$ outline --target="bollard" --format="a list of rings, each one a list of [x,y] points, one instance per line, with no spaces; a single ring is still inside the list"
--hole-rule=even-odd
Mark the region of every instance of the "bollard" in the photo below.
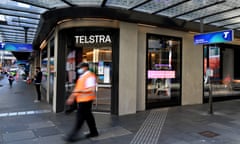
[[[209,82],[209,114],[213,114],[213,106],[212,93],[212,85],[210,81]]]

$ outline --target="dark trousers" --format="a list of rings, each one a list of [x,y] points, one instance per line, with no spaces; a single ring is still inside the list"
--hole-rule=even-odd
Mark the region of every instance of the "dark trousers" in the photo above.
[[[9,79],[9,85],[12,86],[13,80],[11,79]]]
[[[72,138],[76,136],[78,132],[81,128],[85,120],[86,120],[88,126],[91,134],[95,134],[98,133],[97,130],[95,121],[94,117],[92,113],[92,101],[88,101],[90,102],[84,102],[78,103],[78,106],[76,118],[76,123],[72,131],[69,136],[70,137]]]
[[[41,93],[40,88],[40,84],[35,84],[37,93],[37,98],[40,102],[41,98]]]

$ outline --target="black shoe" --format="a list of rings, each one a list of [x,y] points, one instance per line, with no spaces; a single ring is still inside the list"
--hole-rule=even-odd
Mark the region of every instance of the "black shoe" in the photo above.
[[[97,137],[99,135],[97,131],[96,133],[92,133],[86,134],[86,138]]]

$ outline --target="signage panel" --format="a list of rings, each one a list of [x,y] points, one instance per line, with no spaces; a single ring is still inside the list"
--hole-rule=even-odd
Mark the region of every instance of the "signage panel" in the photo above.
[[[148,73],[148,79],[164,78],[176,78],[176,72],[175,71],[163,70],[165,71],[159,70],[160,71],[156,70],[149,70]]]
[[[199,34],[194,36],[194,43],[195,45],[202,44],[208,44],[221,43],[233,41],[234,37],[234,31],[232,30],[227,30],[223,31],[220,31],[208,33]]]
[[[5,50],[9,51],[24,52],[32,52],[33,51],[32,44],[26,44],[12,43],[4,43],[3,48]]]

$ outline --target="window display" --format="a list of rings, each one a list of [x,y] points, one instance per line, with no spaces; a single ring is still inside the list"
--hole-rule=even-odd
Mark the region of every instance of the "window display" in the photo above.
[[[148,50],[147,61],[147,107],[159,107],[163,104],[165,106],[169,104],[180,104],[180,65],[181,39],[172,37],[158,35],[148,34],[147,37]]]
[[[77,71],[77,67],[81,62],[85,62],[89,64],[89,70],[95,73],[97,77],[97,82],[96,93],[97,97],[93,108],[94,110],[105,111],[110,111],[111,105],[111,101],[112,79],[112,44],[111,35],[107,34],[93,34],[89,35],[79,33],[81,34],[75,34],[72,38],[71,42],[74,42],[74,44],[70,44],[67,48],[66,61],[66,77],[67,75],[66,86],[68,87],[67,91],[71,91],[74,86],[76,81],[79,76],[76,71]]]

